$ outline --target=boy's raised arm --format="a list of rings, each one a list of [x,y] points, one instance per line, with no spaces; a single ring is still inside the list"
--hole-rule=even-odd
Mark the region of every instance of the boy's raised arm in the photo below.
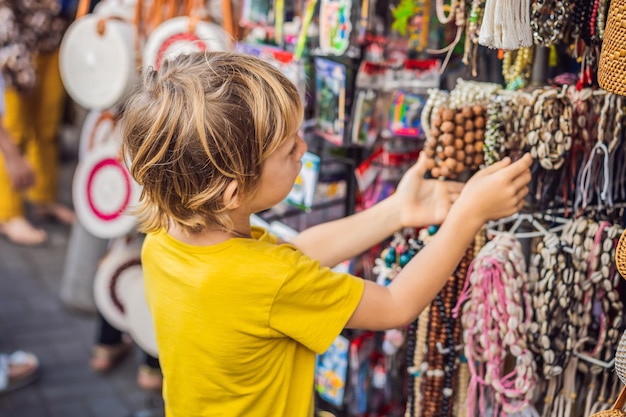
[[[452,208],[448,216],[435,236],[402,270],[387,288],[366,280],[364,294],[355,312],[346,327],[382,330],[397,327],[407,324],[416,318],[426,305],[431,302],[453,272],[468,246],[485,221],[510,215],[518,211],[524,205],[524,198],[528,192],[527,185],[531,178],[529,169],[532,159],[527,155],[512,165],[509,161],[502,161],[478,173],[469,181],[459,199]]]

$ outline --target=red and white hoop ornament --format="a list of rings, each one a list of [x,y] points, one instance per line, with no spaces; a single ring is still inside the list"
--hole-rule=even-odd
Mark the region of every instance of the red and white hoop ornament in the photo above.
[[[72,191],[74,205],[77,217],[83,226],[92,234],[101,238],[112,238],[122,236],[132,231],[137,226],[137,219],[127,212],[138,202],[141,190],[140,186],[133,180],[124,163],[119,157],[119,145],[113,142],[109,142],[92,149],[79,163],[75,172]]]
[[[116,127],[117,123],[117,111],[114,109],[106,109],[104,110],[91,110],[87,115],[82,126],[79,142],[79,159],[83,159],[87,153],[96,147],[106,143],[112,140],[120,141],[119,134]]]
[[[126,299],[133,281],[143,281],[143,272],[140,259],[141,245],[125,242],[124,238],[112,241],[111,249],[99,264],[94,281],[94,299],[98,310],[110,325],[123,332],[129,331],[129,323],[127,319],[127,307],[128,303]]]
[[[143,279],[135,279],[129,282],[126,288],[127,292],[124,296],[126,313],[126,319],[128,326],[128,331],[132,338],[143,351],[154,357],[158,357],[158,352],[156,338],[152,316],[149,310],[146,299],[144,283]]]
[[[153,69],[158,71],[163,61],[167,59],[171,59],[181,54],[206,51],[226,51],[230,49],[230,39],[228,34],[219,26],[213,23],[202,21],[186,16],[179,16],[165,21],[158,26],[149,36],[144,47],[143,60],[143,70]]]
[[[94,299],[99,312],[112,326],[121,331],[128,332],[140,348],[154,357],[158,356],[153,320],[146,301],[141,255],[142,238],[132,234],[124,237],[112,240],[110,249],[99,265],[94,282]]]

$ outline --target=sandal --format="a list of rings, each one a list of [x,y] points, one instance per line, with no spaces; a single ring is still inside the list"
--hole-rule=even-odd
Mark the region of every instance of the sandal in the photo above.
[[[38,358],[32,353],[21,351],[17,351],[11,354],[0,354],[0,395],[5,394],[26,386],[38,380],[40,367]]]
[[[90,362],[90,366],[93,371],[101,373],[109,371],[115,367],[124,358],[125,358],[132,348],[132,344],[128,342],[122,342],[115,345],[97,345],[93,347],[92,354]]]
[[[32,225],[25,217],[16,217],[4,222],[0,222],[0,234],[13,244],[33,247],[43,245],[47,240],[47,235],[45,231]]]
[[[163,383],[163,376],[161,370],[157,368],[153,368],[145,364],[139,366],[137,377],[137,382],[139,386],[143,389],[148,390],[161,390]]]

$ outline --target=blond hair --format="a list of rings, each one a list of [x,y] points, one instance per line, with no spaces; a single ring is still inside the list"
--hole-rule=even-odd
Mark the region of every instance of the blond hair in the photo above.
[[[122,115],[123,153],[129,158],[131,175],[143,187],[137,213],[144,232],[152,232],[169,227],[172,221],[190,233],[204,231],[209,227],[230,232],[233,228],[223,196],[226,188],[233,180],[237,182],[237,195],[251,195],[258,184],[263,163],[271,153],[297,131],[302,120],[302,104],[296,88],[284,75],[270,64],[248,55],[223,52],[203,52],[180,56],[164,63],[159,71],[148,71],[142,86],[126,101]]]

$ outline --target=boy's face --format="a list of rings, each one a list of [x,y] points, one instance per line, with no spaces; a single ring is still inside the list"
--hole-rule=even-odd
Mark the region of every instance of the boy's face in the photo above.
[[[268,157],[263,166],[259,186],[249,202],[251,211],[253,213],[268,209],[283,201],[290,192],[302,166],[301,158],[307,150],[307,143],[296,133],[289,138]]]

